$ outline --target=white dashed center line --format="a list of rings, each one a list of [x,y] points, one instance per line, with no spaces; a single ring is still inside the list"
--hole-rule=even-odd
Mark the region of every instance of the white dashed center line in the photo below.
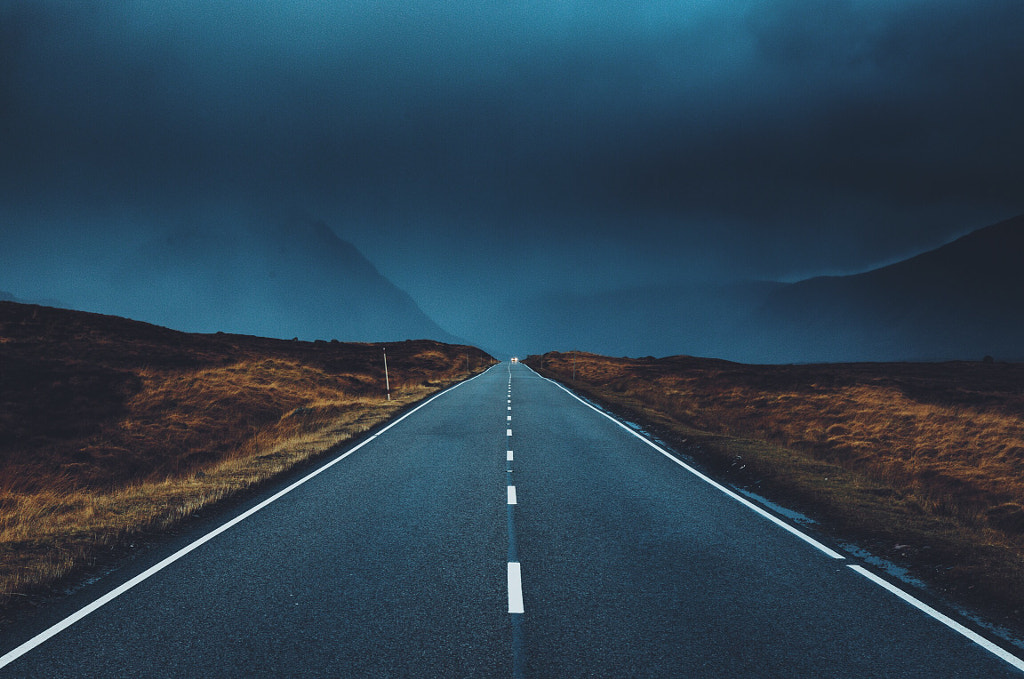
[[[506,457],[507,461],[507,513],[508,535],[508,610],[511,618],[512,644],[512,679],[524,679],[526,666],[523,621],[524,606],[520,563],[518,555],[514,515],[517,503],[516,487],[512,484],[513,460],[513,450],[507,447]],[[511,413],[512,376],[510,362],[509,369],[509,381],[507,399],[507,411]],[[507,428],[507,436],[512,437],[512,428]],[[511,422],[512,416],[508,413],[506,422]]]
[[[520,565],[518,562],[508,562],[508,605],[510,614],[522,614],[524,611]]]

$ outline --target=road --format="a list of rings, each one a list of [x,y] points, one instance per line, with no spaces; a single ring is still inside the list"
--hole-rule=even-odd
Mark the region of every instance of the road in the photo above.
[[[523,365],[506,363],[445,392],[305,477],[232,510],[233,514],[136,559],[0,638],[0,677],[101,676],[564,677],[1022,677],[1022,661],[938,613],[920,608],[853,558],[833,550],[714,483]]]

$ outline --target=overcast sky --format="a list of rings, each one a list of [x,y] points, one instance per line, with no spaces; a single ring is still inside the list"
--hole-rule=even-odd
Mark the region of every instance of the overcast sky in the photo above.
[[[21,279],[0,284],[27,297],[46,288],[25,262],[89,251],[115,252],[119,241],[181,218],[211,229],[255,211],[303,211],[327,222],[441,323],[458,334],[462,316],[479,318],[504,300],[559,287],[581,292],[642,284],[751,278],[792,280],[820,273],[857,271],[926,249],[1024,210],[1024,11],[1019,0],[584,0],[380,0],[23,2],[0,0],[0,265],[18,260]]]

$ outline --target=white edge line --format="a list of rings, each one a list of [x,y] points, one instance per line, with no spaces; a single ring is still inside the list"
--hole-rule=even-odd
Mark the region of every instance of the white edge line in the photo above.
[[[0,668],[4,667],[100,608],[217,536],[243,521],[272,503],[346,458],[372,441],[376,438],[437,398],[488,372],[484,371],[433,396],[379,431],[342,454],[240,515],[216,528],[104,595],[8,652],[0,657]]]
[[[861,566],[850,564],[850,568],[881,587],[978,645],[1018,669],[1024,671],[1024,660],[1012,654],[985,638],[914,597],[910,594]]]
[[[610,420],[624,430],[688,471],[733,499],[814,547],[831,558],[836,559],[846,559],[843,555],[828,547],[767,511],[707,476],[674,456],[664,449],[608,414],[588,403],[562,385],[548,378],[544,378],[551,382],[584,405]]]
[[[524,610],[520,563],[516,562],[508,562],[508,606],[510,614],[523,614]]]

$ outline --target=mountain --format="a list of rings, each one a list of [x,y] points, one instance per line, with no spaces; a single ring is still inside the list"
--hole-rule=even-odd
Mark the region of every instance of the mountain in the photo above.
[[[940,248],[885,267],[855,275],[814,278],[791,284],[762,282],[725,285],[650,287],[588,295],[550,295],[529,299],[512,308],[516,322],[505,338],[521,353],[576,349],[614,356],[664,356],[682,354],[720,358],[749,363],[789,363],[965,359],[977,361],[987,355],[1003,360],[1024,360],[1024,265],[1024,220],[1024,215],[974,232]]]
[[[50,299],[28,300],[19,298],[11,293],[4,290],[0,290],[0,302],[4,301],[25,304],[36,304],[45,306],[56,307],[62,306],[58,300]]]
[[[511,315],[516,321],[503,338],[515,351],[525,354],[554,350],[565,351],[578,349],[611,356],[663,356],[684,353],[701,356],[731,355],[747,346],[745,322],[750,311],[761,305],[770,293],[784,284],[768,282],[746,282],[742,283],[692,286],[647,286],[615,291],[582,295],[570,294],[552,294],[531,298],[513,305]],[[481,346],[490,346],[483,339]]]
[[[135,319],[188,332],[224,332],[286,339],[359,341],[380,342],[422,338],[457,344],[459,340],[432,321],[406,293],[391,283],[349,243],[336,236],[324,223],[302,218],[275,220],[269,218],[242,223],[228,219],[213,225],[206,222],[151,226],[108,239],[108,248],[99,254],[68,255],[68,272],[74,271],[74,287],[62,279],[61,299],[72,308]]]
[[[856,275],[807,279],[775,290],[750,317],[749,325],[769,348],[765,356],[772,362],[980,359],[986,355],[1012,360],[1024,359],[1024,267],[1020,264],[1024,248],[1024,215],[971,233],[947,245],[892,265]]]

